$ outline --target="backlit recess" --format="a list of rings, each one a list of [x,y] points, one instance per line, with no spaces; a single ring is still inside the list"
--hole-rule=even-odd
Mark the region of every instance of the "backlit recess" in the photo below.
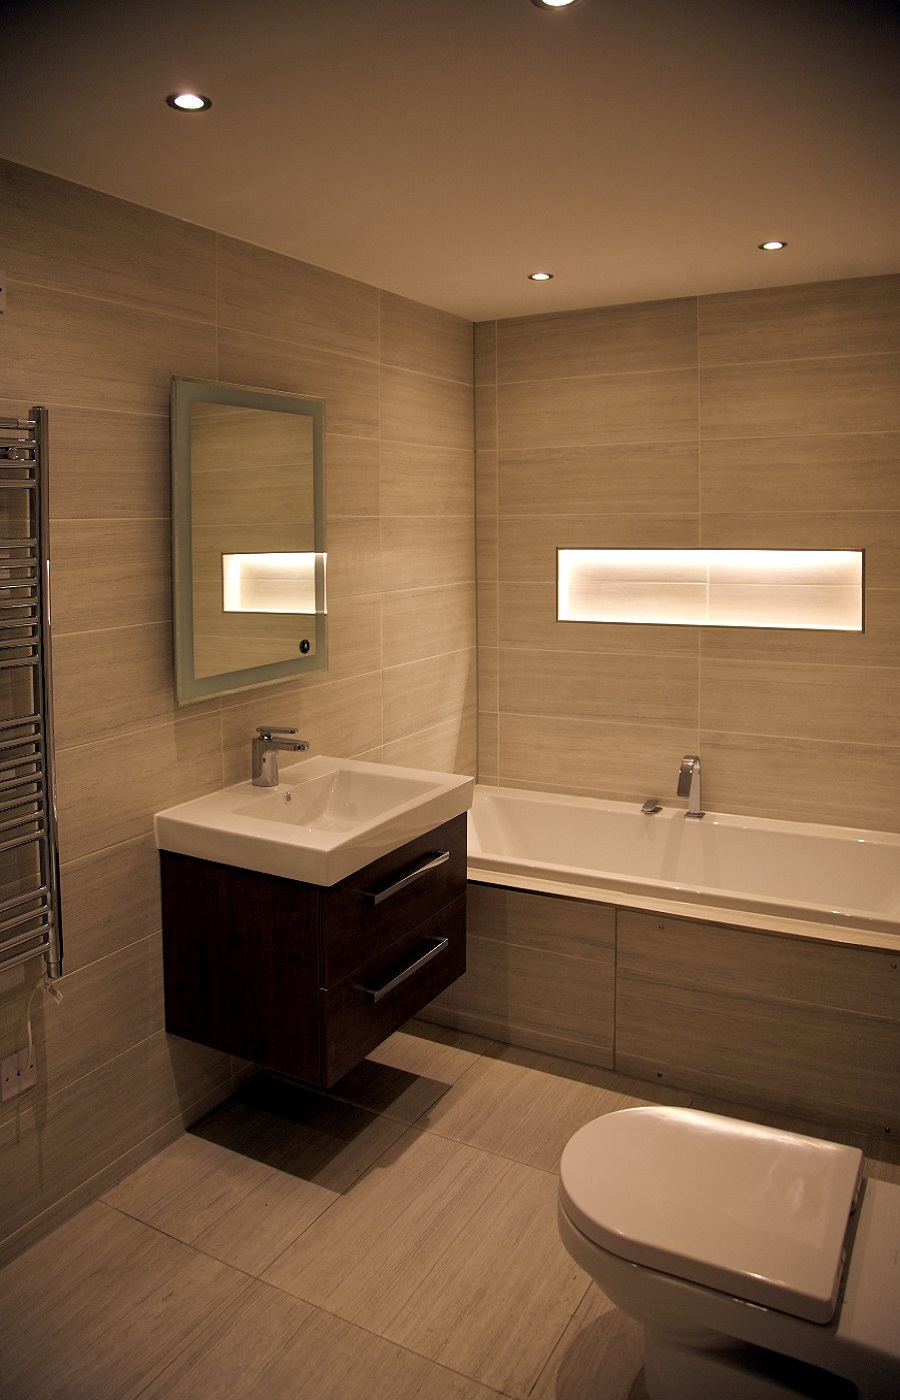
[[[324,556],[311,552],[223,554],[223,607],[225,612],[279,613],[286,614],[316,614],[316,573],[324,567]]]

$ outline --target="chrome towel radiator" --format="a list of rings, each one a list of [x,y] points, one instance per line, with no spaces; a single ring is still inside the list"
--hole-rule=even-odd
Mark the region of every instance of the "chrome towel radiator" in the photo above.
[[[51,980],[62,975],[62,947],[59,904],[59,872],[53,754],[48,545],[47,410],[36,406],[25,420],[0,418],[0,970],[43,955]]]

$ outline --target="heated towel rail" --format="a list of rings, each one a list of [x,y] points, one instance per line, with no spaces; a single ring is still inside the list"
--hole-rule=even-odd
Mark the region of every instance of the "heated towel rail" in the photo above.
[[[47,409],[36,407],[25,420],[0,418],[0,970],[43,955],[50,979],[61,975],[62,945],[59,903],[59,875],[53,755],[48,546]]]

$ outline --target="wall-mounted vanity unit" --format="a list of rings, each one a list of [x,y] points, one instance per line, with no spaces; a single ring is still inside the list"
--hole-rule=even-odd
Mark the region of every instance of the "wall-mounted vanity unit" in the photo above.
[[[326,665],[324,478],[323,454],[324,408],[322,400],[287,393],[175,377],[171,393],[173,538],[176,698],[180,705],[285,679]]]
[[[155,827],[162,872],[166,1029],[317,1086],[330,1086],[465,971],[466,812],[472,801],[474,778],[319,757],[283,767],[277,787],[260,789],[248,781],[157,814]]]

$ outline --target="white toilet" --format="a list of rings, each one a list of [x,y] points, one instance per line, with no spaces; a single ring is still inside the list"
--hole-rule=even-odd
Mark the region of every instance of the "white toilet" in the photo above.
[[[639,1107],[611,1113],[582,1127],[567,1144],[560,1165],[559,1228],[565,1248],[616,1305],[645,1326],[645,1384],[653,1400],[773,1400],[777,1397],[813,1397],[817,1400],[897,1400],[900,1395],[900,1186],[860,1177],[864,1158],[857,1149],[698,1111],[665,1107]]]

